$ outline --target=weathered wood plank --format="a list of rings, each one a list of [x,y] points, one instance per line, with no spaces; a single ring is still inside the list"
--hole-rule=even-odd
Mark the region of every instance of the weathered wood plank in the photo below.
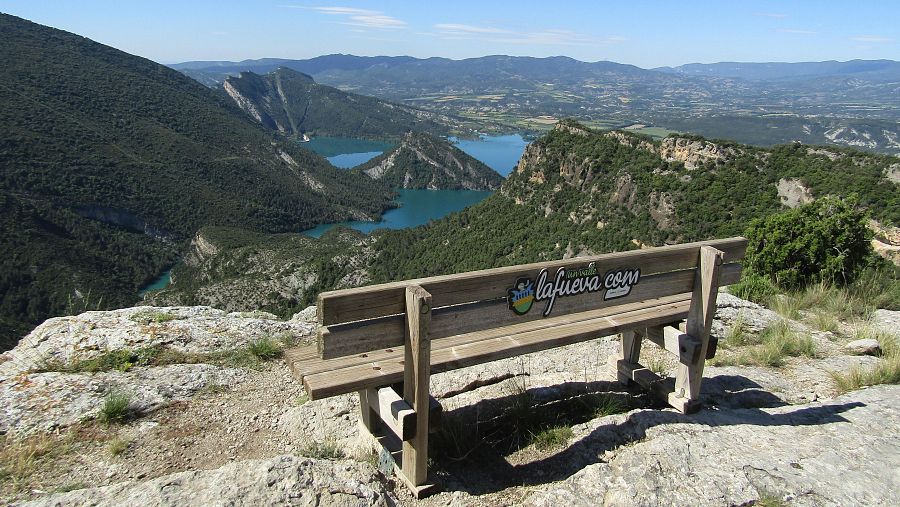
[[[608,307],[612,307],[692,291],[696,269],[686,269],[642,277],[627,296],[605,302],[600,293],[590,293],[558,298],[550,317],[544,317],[542,301],[526,315],[518,315],[510,310],[505,296],[488,300],[433,309],[432,315],[431,338],[437,339],[525,322],[544,320],[561,315],[577,313]],[[319,328],[318,339],[320,358],[329,359],[365,353],[379,349],[397,348],[403,345],[405,322],[404,314]],[[739,280],[741,267],[737,264],[730,264],[724,270],[721,282],[728,285]]]
[[[582,266],[594,262],[599,272],[621,268],[640,267],[642,275],[647,275],[696,267],[698,249],[704,245],[711,245],[725,253],[725,262],[734,262],[742,259],[747,242],[746,238],[732,238],[583,257],[425,278],[322,293],[319,298],[319,321],[322,326],[399,314],[405,311],[405,287],[412,285],[419,285],[433,295],[433,306],[438,307],[495,298],[503,295],[521,277],[533,277],[543,268],[553,271],[560,267]]]
[[[638,310],[671,303],[689,301],[691,297],[690,291],[679,294],[585,312],[554,317],[502,327],[433,340],[432,349],[463,345],[470,342],[543,329],[588,320],[595,319],[626,312]],[[323,360],[317,356],[291,365],[293,373],[301,380],[303,376],[336,370],[356,365],[402,358],[402,346],[372,351],[333,359]]]
[[[671,326],[662,327],[656,326],[647,329],[647,339],[678,357],[681,364],[693,364],[700,360],[700,350],[701,346],[700,341],[687,334],[683,333],[678,329]]]
[[[403,399],[411,406],[414,411],[416,426],[421,431],[415,431],[411,438],[403,439],[403,454],[402,475],[416,486],[425,483],[427,478],[428,440],[429,434],[428,429],[431,345],[429,331],[431,319],[432,296],[419,285],[406,288],[407,341],[405,345],[405,358]]]
[[[689,301],[680,301],[598,318],[502,336],[486,338],[482,331],[448,339],[431,353],[431,373],[437,373],[575,343],[639,327],[658,325],[687,317]],[[304,376],[303,381],[311,399],[318,399],[360,390],[364,388],[389,385],[403,379],[404,359],[393,356],[381,361],[373,361],[335,370]],[[454,344],[455,340],[466,342],[458,345]]]

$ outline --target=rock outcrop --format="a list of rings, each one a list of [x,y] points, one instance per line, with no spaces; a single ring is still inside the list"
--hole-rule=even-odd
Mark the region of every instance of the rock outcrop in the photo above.
[[[269,459],[244,461],[229,464],[214,470],[189,471],[172,474],[142,483],[125,482],[103,487],[84,489],[55,495],[25,503],[23,507],[51,507],[67,505],[117,506],[173,506],[200,505],[263,506],[284,505],[318,507],[391,506],[396,504],[396,498],[384,486],[372,468],[356,462],[319,460],[285,455]]]
[[[763,498],[794,506],[812,506],[891,505],[900,491],[900,479],[895,472],[900,461],[900,444],[895,433],[900,421],[900,387],[881,386],[801,407],[789,406],[765,409],[738,409],[725,412],[707,411],[688,417],[660,411],[636,411],[625,416],[594,421],[576,429],[575,439],[581,446],[601,453],[596,460],[567,479],[530,495],[525,504],[536,506],[634,506],[665,505],[718,506],[751,505]],[[611,440],[626,433],[637,443],[603,455]]]
[[[250,313],[230,313],[208,307],[133,307],[119,310],[88,312],[75,316],[48,319],[20,341],[14,349],[0,355],[0,382],[24,372],[40,369],[49,363],[70,365],[76,362],[94,358],[113,350],[131,350],[159,346],[186,353],[204,353],[241,348],[260,338],[284,335],[298,338],[310,334],[315,327],[311,323],[279,321],[275,316],[264,312]]]
[[[32,481],[48,486],[11,494],[0,478],[3,501],[32,500],[24,505],[173,505],[196,504],[260,505],[589,505],[626,506],[662,505],[731,506],[780,501],[797,506],[890,505],[900,492],[897,474],[885,473],[900,467],[900,445],[894,433],[900,425],[900,386],[875,386],[838,396],[831,373],[873,367],[885,359],[846,351],[847,339],[814,330],[795,320],[787,325],[811,337],[817,350],[815,358],[789,357],[782,367],[707,365],[702,392],[703,412],[686,416],[655,404],[641,389],[620,385],[607,367],[607,359],[619,349],[614,336],[433,375],[430,392],[444,405],[443,432],[435,437],[434,469],[440,471],[445,491],[418,503],[396,480],[378,473],[366,440],[358,438],[358,398],[353,394],[308,402],[283,362],[275,361],[260,372],[195,363],[80,374],[58,372],[28,373],[9,358],[31,357],[52,343],[68,349],[71,357],[94,357],[97,353],[151,343],[166,335],[168,345],[206,352],[245,342],[233,336],[223,344],[205,337],[209,329],[242,329],[249,333],[286,331],[307,340],[315,322],[314,306],[283,322],[264,315],[213,314],[206,308],[156,309],[185,317],[140,325],[111,340],[109,324],[126,315],[153,315],[145,309],[93,312],[70,318],[66,334],[51,320],[37,335],[47,339],[25,342],[5,357],[8,376],[0,379],[0,432],[15,443],[24,433],[77,428],[93,415],[109,389],[132,389],[139,419],[114,431],[131,443],[123,455],[111,458],[103,443],[80,442],[77,466],[65,455],[47,461]],[[515,445],[493,443],[522,428],[512,424],[509,413],[559,416],[600,398],[609,404],[567,425],[572,434],[547,450],[526,442]],[[720,355],[734,351],[726,336],[737,326],[755,337],[783,318],[756,304],[722,292],[712,329],[720,339]],[[666,376],[678,365],[668,354],[649,344],[642,349],[640,361]],[[893,334],[900,326],[900,312],[878,310],[869,325]],[[462,458],[450,458],[447,439],[471,450]],[[80,489],[46,496],[41,494],[73,483]],[[192,335],[199,338],[193,348],[181,343]],[[94,343],[84,351],[73,344]]]

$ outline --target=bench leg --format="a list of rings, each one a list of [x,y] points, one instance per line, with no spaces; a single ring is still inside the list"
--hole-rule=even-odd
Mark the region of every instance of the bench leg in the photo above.
[[[430,341],[429,332],[431,316],[431,295],[420,287],[409,287],[406,291],[407,331],[406,335],[403,398],[415,411],[417,429],[413,438],[402,443],[401,478],[418,498],[434,491],[433,484],[428,484],[428,422],[430,403],[429,395],[430,379]]]
[[[641,347],[641,343],[643,336],[641,332],[636,330],[629,330],[621,333],[620,350],[620,359],[626,363],[635,364],[639,362]],[[617,369],[616,370],[618,381],[627,386],[633,380]]]
[[[377,390],[373,389],[366,389],[358,392],[359,396],[360,414],[360,421],[364,428],[374,435],[375,435],[378,429],[376,425],[378,418],[373,408],[378,402],[378,397]]]
[[[680,364],[676,374],[674,391],[669,397],[669,403],[684,412],[695,411],[699,406],[700,387],[710,340],[710,330],[716,307],[716,300],[719,281],[720,268],[725,253],[708,246],[701,247],[697,271],[695,278],[691,304],[686,324],[686,333],[700,342],[700,349],[697,359],[687,364]]]

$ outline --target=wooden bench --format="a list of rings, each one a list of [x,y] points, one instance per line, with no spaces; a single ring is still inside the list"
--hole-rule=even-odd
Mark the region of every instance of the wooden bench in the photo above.
[[[433,483],[428,478],[427,468],[429,423],[440,415],[440,405],[429,395],[429,375],[620,333],[621,353],[611,361],[620,382],[636,382],[655,393],[681,412],[697,410],[704,362],[715,354],[715,341],[709,338],[718,287],[737,282],[747,241],[740,237],[485,270],[321,293],[318,302],[319,331],[316,345],[288,350],[286,355],[294,374],[301,379],[311,400],[359,392],[362,425],[393,453],[396,472],[417,497],[427,494]],[[639,364],[640,344],[644,338],[675,354],[681,363],[674,379],[662,379]],[[673,327],[686,318],[683,328]]]

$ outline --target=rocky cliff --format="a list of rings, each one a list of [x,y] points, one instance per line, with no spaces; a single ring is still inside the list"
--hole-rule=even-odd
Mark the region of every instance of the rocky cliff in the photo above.
[[[434,436],[433,468],[441,477],[445,492],[417,503],[389,472],[386,476],[358,433],[356,396],[347,395],[309,403],[281,359],[250,360],[246,350],[266,339],[285,347],[311,340],[314,332],[315,307],[284,321],[264,313],[231,313],[199,307],[142,307],[53,319],[36,328],[17,348],[0,356],[0,501],[21,505],[177,505],[225,502],[235,505],[555,505],[628,506],[661,505],[725,506],[774,504],[809,506],[891,505],[900,491],[900,482],[888,472],[900,467],[900,450],[895,433],[900,421],[900,386],[876,386],[841,394],[832,373],[878,368],[893,360],[849,345],[859,324],[842,323],[833,331],[819,331],[805,318],[790,321],[761,306],[721,294],[713,327],[720,340],[719,356],[705,371],[702,412],[688,417],[656,404],[639,390],[620,386],[606,366],[608,356],[617,352],[615,336],[432,376],[432,392],[445,406],[442,430]],[[812,340],[814,355],[789,357],[778,367],[743,363],[734,359],[781,323]],[[900,313],[880,310],[867,322],[884,351],[896,343]],[[111,393],[128,394],[128,418],[108,424],[99,422]],[[677,367],[673,358],[648,344],[642,352],[642,363],[665,375]],[[528,437],[547,428],[531,424],[548,417],[565,430],[547,444]],[[109,362],[125,353],[135,364]],[[148,349],[157,351],[152,362],[141,358]]]
[[[378,139],[399,138],[409,130],[445,135],[450,132],[450,119],[441,115],[375,98],[346,92],[329,86],[318,84],[311,76],[286,68],[279,68],[263,76],[252,72],[241,72],[239,76],[231,76],[224,80],[222,90],[233,102],[255,121],[267,128],[288,136],[300,138],[304,135],[313,136],[334,136]]]
[[[372,250],[373,239],[350,229],[337,229],[317,239],[300,234],[263,235],[241,230],[224,228],[204,228],[193,239],[183,262],[172,271],[172,283],[163,290],[145,294],[145,303],[157,305],[207,305],[231,311],[268,310],[282,317],[288,317],[313,302],[319,291],[350,287],[372,283],[367,266],[375,254]]]
[[[488,166],[457,148],[447,141],[427,134],[408,132],[395,149],[385,153],[354,169],[367,175],[373,179],[383,181],[392,188],[432,189],[496,190],[504,180],[499,174]]]

